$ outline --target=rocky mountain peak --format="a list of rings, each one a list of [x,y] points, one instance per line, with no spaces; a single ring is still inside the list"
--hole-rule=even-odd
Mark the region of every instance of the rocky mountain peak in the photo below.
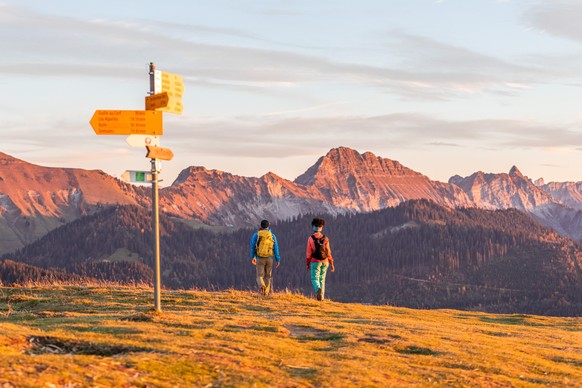
[[[464,178],[457,174],[449,178],[448,182],[452,184],[458,185]]]
[[[318,191],[327,202],[333,205],[365,211],[396,205],[407,199],[424,198],[449,205],[453,204],[469,205],[471,202],[463,191],[451,185],[431,181],[429,178],[404,166],[397,161],[379,157],[371,152],[360,153],[347,147],[338,147],[330,150],[326,155],[322,157],[302,175],[296,178],[295,183],[300,185],[309,187],[309,191]]]
[[[525,178],[524,176],[516,166],[514,166],[510,169],[509,174],[509,176],[514,177]]]
[[[269,172],[265,174],[260,178],[263,179],[265,181],[270,182],[268,181],[274,182],[272,181],[277,182],[286,181],[285,179],[270,171]]]
[[[359,178],[364,178],[368,176],[374,176],[375,178],[391,176],[422,176],[422,175],[402,165],[397,161],[378,157],[371,152],[366,152],[362,154],[355,150],[345,147],[339,147],[330,150],[326,155],[322,157],[311,167],[303,174],[296,178],[295,183],[309,186],[323,180],[344,180],[349,176],[355,176]]]
[[[479,207],[495,209],[504,208],[516,208],[520,210],[531,211],[536,208],[542,206],[553,206],[557,204],[552,197],[535,185],[530,179],[523,175],[517,167],[513,166],[508,174],[502,173],[495,174],[491,173],[486,174],[479,172],[465,178],[456,178],[455,183],[464,190]]]
[[[178,176],[172,184],[172,186],[177,186],[185,183],[189,181],[196,180],[195,176],[201,173],[206,173],[209,171],[205,167],[197,166],[191,166],[184,169],[180,172]]]

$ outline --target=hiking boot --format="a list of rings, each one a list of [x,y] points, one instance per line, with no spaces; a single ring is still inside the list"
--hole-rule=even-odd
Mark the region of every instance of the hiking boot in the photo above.
[[[266,288],[265,286],[261,286],[260,293],[262,295],[266,295]]]
[[[323,300],[323,291],[320,287],[320,289],[318,289],[317,294],[317,300],[319,301]]]

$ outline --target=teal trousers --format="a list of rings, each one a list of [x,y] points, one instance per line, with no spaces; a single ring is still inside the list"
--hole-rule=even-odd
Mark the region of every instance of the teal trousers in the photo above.
[[[325,292],[325,286],[326,274],[329,266],[329,262],[330,261],[326,260],[321,262],[310,262],[311,277],[311,281],[316,294],[320,288],[322,291],[322,298]]]

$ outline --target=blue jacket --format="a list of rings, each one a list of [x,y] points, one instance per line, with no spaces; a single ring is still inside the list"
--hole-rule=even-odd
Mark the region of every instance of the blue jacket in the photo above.
[[[256,257],[256,246],[258,238],[258,232],[255,232],[252,237],[250,243],[250,254],[251,260]],[[276,262],[280,262],[280,256],[279,252],[278,241],[274,233],[271,232],[274,240],[274,244],[273,249],[274,255]],[[270,229],[266,229],[269,230],[270,232]]]

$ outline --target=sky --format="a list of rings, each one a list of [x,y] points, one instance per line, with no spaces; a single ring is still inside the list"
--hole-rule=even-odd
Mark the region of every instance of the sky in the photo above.
[[[514,165],[533,180],[542,177],[547,181],[582,181],[582,0],[261,0],[165,0],[104,0],[97,2],[70,0],[0,0],[0,134],[0,152],[43,166],[99,169],[119,178],[125,170],[150,170],[145,148],[129,147],[123,135],[97,136],[88,123],[96,110],[142,110],[149,90],[148,64],[152,61],[159,70],[184,77],[183,114],[164,113],[161,146],[172,149],[175,158],[162,163],[162,186],[171,184],[181,170],[193,165],[256,178],[270,172],[293,181],[332,148],[343,146],[397,161],[435,180],[446,181],[453,175],[467,176],[477,171],[492,173],[508,172]]]

